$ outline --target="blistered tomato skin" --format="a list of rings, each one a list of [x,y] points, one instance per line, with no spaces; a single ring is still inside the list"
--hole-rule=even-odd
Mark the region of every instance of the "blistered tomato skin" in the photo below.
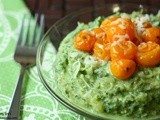
[[[75,48],[79,49],[77,50],[81,50],[84,51],[89,52],[93,51],[94,44],[96,40],[96,39],[90,32],[86,31],[82,31],[78,33],[74,40],[74,44]]]
[[[110,26],[111,28],[111,23],[121,17],[116,16],[114,17],[108,18],[103,21],[102,22],[100,26],[100,28],[101,28],[106,31],[107,31]]]
[[[118,19],[112,22],[110,27],[108,29],[106,35],[107,33],[107,36],[108,42],[112,42],[122,39],[131,40],[131,41],[135,39],[135,35],[134,30],[135,32],[134,27],[134,25],[130,19],[120,18],[118,18]]]
[[[93,35],[95,36],[96,40],[102,40],[104,44],[107,43],[107,38],[106,33],[103,29],[99,27],[100,28],[94,28],[92,31]]]
[[[118,41],[114,41],[116,42],[112,43],[110,51],[111,56],[111,60],[120,59],[130,59],[134,60],[136,55],[137,49],[137,47],[133,42],[125,40],[120,40]]]
[[[109,61],[111,59],[110,54],[110,48],[111,44],[109,43],[103,44],[102,39],[101,41],[100,39],[96,41],[94,47],[93,51],[93,55],[97,58],[102,60]]]
[[[133,60],[125,59],[119,59],[111,61],[110,65],[110,69],[113,75],[118,78],[122,80],[126,80],[133,75],[136,69],[136,64]]]
[[[160,64],[160,48],[159,44],[158,44],[154,42],[145,42],[141,43],[138,47],[136,56],[136,60],[139,65],[146,67],[152,67],[157,65]]]
[[[143,40],[146,42],[150,41],[155,42],[159,44],[160,44],[160,28],[156,27],[149,27],[151,28],[146,28],[143,33],[142,36]]]

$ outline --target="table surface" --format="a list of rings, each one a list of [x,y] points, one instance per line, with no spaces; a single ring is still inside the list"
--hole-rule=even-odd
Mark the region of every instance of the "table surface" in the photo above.
[[[14,0],[14,2],[12,5],[11,0],[0,0],[0,119],[5,119],[8,113],[9,107],[11,102],[20,72],[20,65],[14,61],[13,56],[16,45],[18,38],[19,30],[22,16],[25,14],[30,14],[30,13],[23,0]],[[23,120],[79,120],[86,119],[67,109],[56,101],[48,92],[44,87],[42,84],[38,75],[36,66],[34,66],[26,71],[24,78],[21,102],[21,108],[20,119]]]
[[[74,11],[76,11],[83,8],[90,7],[95,7],[101,5],[112,3],[119,3],[121,4],[130,3],[146,5],[151,5],[160,8],[160,1],[158,0],[47,0],[47,3],[46,0],[24,0],[32,12],[33,13],[40,11],[41,13],[45,13],[46,17],[46,27],[48,28],[58,20],[65,16],[66,15]]]

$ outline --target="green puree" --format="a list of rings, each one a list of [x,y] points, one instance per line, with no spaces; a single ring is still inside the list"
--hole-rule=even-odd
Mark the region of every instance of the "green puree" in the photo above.
[[[100,113],[111,114],[136,118],[140,118],[151,117],[156,115],[160,115],[160,67],[158,66],[151,68],[141,68],[139,67],[135,74],[130,79],[126,81],[120,80],[114,77],[111,73],[109,67],[110,62],[102,61],[98,60],[89,53],[80,51],[76,49],[73,45],[73,39],[78,32],[82,30],[88,30],[99,26],[101,22],[104,18],[102,17],[97,17],[94,21],[87,24],[82,23],[78,23],[77,28],[69,34],[66,37],[62,42],[59,48],[58,55],[55,64],[55,73],[57,82],[59,87],[65,96],[69,97],[68,98],[81,106],[84,106],[91,109],[93,111]],[[160,18],[160,14],[154,15],[148,15],[151,21],[155,25],[159,25]],[[139,16],[143,16],[142,14],[137,12],[133,12],[133,13],[129,15],[124,13],[118,13],[115,15],[128,16],[133,19]]]

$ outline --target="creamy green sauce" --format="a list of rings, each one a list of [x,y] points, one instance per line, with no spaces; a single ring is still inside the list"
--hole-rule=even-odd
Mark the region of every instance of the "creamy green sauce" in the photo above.
[[[69,34],[66,37],[62,42],[59,49],[57,58],[55,64],[55,74],[59,89],[60,88],[64,95],[74,102],[79,104],[80,106],[84,106],[96,112],[100,113],[111,114],[136,118],[140,118],[151,117],[156,115],[160,115],[160,65],[152,68],[141,68],[139,67],[135,74],[127,81],[123,81],[116,78],[111,74],[109,67],[110,62],[102,61],[98,60],[89,53],[80,51],[76,49],[73,45],[73,39],[78,32],[85,29],[91,29],[99,26],[101,22],[104,18],[103,17],[99,17],[93,21],[87,24],[82,23],[78,23],[77,28]],[[160,13],[156,15],[151,15],[149,16],[152,23],[159,26],[160,17]],[[115,14],[118,15],[125,16],[129,16],[133,19],[141,14],[134,11],[131,15],[124,14]]]

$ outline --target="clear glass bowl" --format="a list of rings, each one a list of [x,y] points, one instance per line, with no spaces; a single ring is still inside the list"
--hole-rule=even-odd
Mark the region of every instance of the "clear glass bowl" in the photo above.
[[[59,46],[60,43],[67,34],[74,30],[77,26],[77,21],[87,23],[95,19],[96,17],[101,16],[107,16],[111,15],[117,11],[122,12],[130,13],[134,11],[141,11],[145,13],[151,13],[155,14],[158,12],[158,8],[145,6],[132,4],[106,4],[106,5],[94,7],[95,8],[88,8],[80,10],[77,12],[73,12],[72,14],[68,15],[55,23],[46,33],[44,36],[42,41],[38,49],[37,60],[37,64],[38,72],[42,81],[43,84],[50,94],[61,103],[68,108],[81,115],[87,118],[96,119],[96,120],[101,119],[107,120],[108,119],[116,119],[118,116],[118,120],[122,119],[122,120],[126,119],[129,120],[129,118],[124,118],[120,116],[112,115],[97,114],[97,113],[77,105],[66,98],[61,92],[56,84],[56,82],[54,78],[53,64],[56,57],[57,50]]]

